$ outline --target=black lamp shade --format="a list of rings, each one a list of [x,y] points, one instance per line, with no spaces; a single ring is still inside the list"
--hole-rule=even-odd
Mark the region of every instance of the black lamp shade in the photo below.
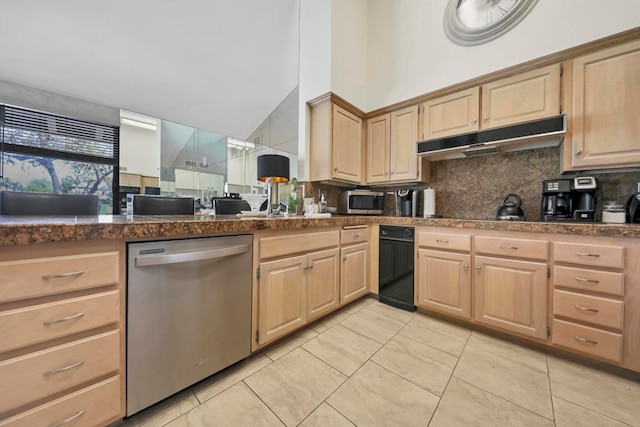
[[[257,179],[263,182],[270,177],[277,183],[288,182],[290,177],[290,167],[289,158],[281,155],[262,155],[257,158]]]

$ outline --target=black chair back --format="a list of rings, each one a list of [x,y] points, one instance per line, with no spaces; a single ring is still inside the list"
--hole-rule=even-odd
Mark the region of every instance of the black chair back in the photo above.
[[[32,216],[37,215],[41,216],[74,215],[98,215],[98,211],[99,199],[97,195],[87,195],[65,194],[4,191],[0,191],[0,215],[9,215],[20,216],[25,215]]]
[[[161,196],[133,194],[132,214],[137,215],[195,215],[194,197],[183,197]]]
[[[239,199],[214,199],[214,210],[216,215],[235,214],[239,213],[243,211],[251,211],[251,207],[247,201]]]

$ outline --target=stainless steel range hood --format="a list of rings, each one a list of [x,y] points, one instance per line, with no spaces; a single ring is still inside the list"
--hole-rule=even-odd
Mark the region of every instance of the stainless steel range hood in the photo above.
[[[461,135],[426,141],[417,142],[417,156],[427,157],[431,160],[440,160],[470,157],[501,152],[506,152],[547,147],[558,146],[563,139],[566,132],[566,114],[504,127],[478,131]]]

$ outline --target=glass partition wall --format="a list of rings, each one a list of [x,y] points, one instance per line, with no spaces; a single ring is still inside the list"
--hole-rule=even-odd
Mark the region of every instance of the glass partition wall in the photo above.
[[[298,91],[296,87],[247,139],[243,140],[212,132],[163,120],[160,127],[160,179],[161,195],[181,195],[192,196],[199,200],[203,208],[211,207],[213,198],[222,197],[228,193],[237,193],[251,205],[253,210],[258,210],[265,197],[265,184],[257,180],[257,157],[264,154],[279,154],[290,158],[290,178],[298,177],[298,135]],[[290,185],[280,184],[280,200],[285,200],[290,190]]]

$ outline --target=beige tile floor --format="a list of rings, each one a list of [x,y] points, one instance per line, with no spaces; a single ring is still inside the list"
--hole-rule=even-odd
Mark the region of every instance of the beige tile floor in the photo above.
[[[371,298],[365,298],[310,326],[287,339],[118,424],[122,426],[332,426],[594,426],[640,426],[640,383],[602,372],[416,313],[410,313],[384,305]]]

